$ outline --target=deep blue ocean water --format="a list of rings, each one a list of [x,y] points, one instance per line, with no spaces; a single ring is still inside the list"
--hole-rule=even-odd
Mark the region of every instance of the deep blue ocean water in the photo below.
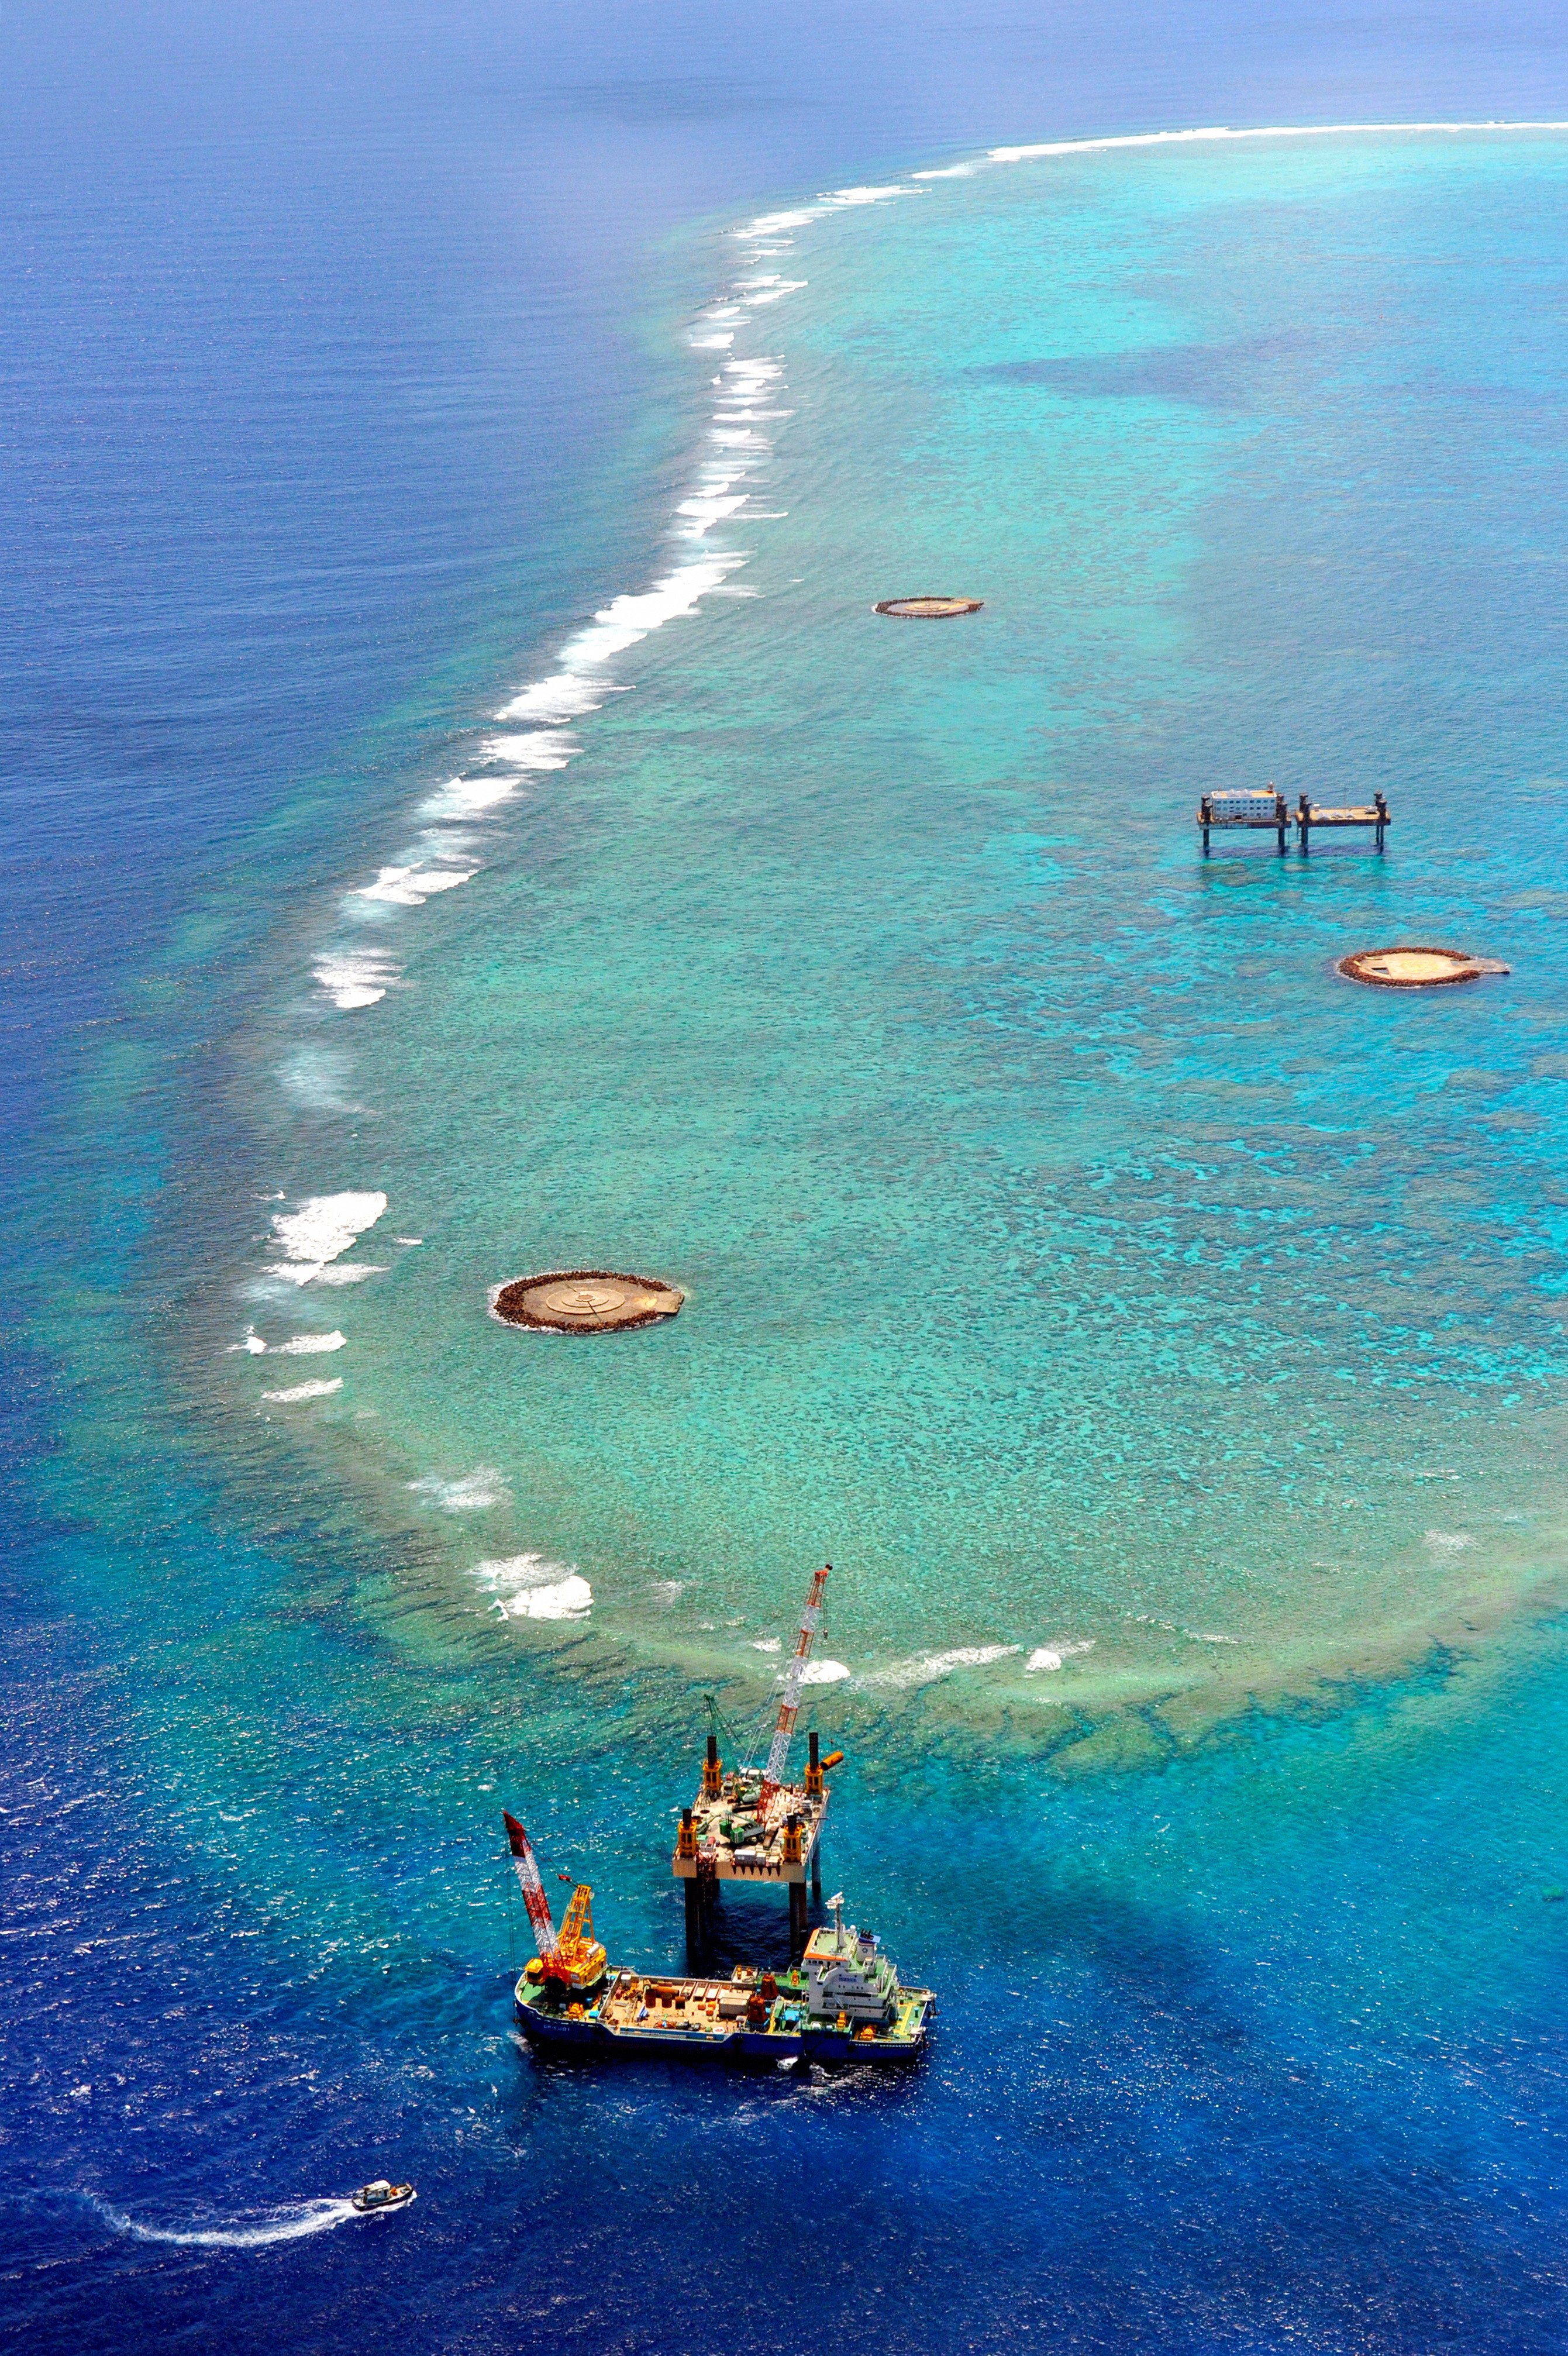
[[[1559,1265],[1563,145],[1140,152],[905,183],[992,145],[1198,123],[1565,115],[1568,67],[1552,17],[1191,15],[1154,23],[1001,9],[643,16],[326,8],[237,24],[201,11],[16,12],[6,24],[6,763],[8,1362],[2,2329],[29,2347],[784,2350],[832,2333],[873,2348],[1551,2349],[1563,2340],[1562,1712]],[[827,1866],[944,2005],[931,2062],[900,2087],[558,2072],[518,2055],[507,2019],[520,1934],[494,1835],[501,1800],[521,1807],[553,1868],[585,1871],[619,1951],[679,1952],[664,1845],[711,1682],[751,1708],[816,1554],[837,1561],[816,1709],[848,1746]],[[608,599],[660,578],[708,420],[702,338],[740,269],[806,281],[711,357],[780,356],[761,521],[702,533],[748,552],[732,588],[639,647],[564,769],[536,744],[509,807],[416,819],[454,780],[505,780],[493,716]],[[644,1245],[693,1288],[677,1325],[590,1360],[496,1355],[482,1289],[519,1265]],[[1221,744],[1235,773],[1403,779],[1392,857],[1193,860],[1189,787]],[[1518,985],[1371,1010],[1326,979],[1340,939],[1431,913],[1513,958]],[[340,1291],[264,1278],[275,1207],[380,1186],[391,1201],[357,1251],[388,1277]],[[891,638],[865,614],[864,575],[893,561],[984,589],[987,636]],[[592,1578],[590,1622],[498,1620],[484,1608],[575,1565]],[[856,183],[927,191],[727,241],[728,227]],[[349,900],[409,849],[476,866],[462,890]],[[380,2167],[421,2184],[408,2217],[347,2225],[334,2196]],[[936,1252],[958,1272],[959,1314],[882,1315]],[[335,1006],[347,940],[397,967],[375,1004]],[[734,1906],[735,1952],[777,1952],[777,1916]],[[348,1342],[267,1380],[292,1327]],[[1304,1271],[1286,1227],[1305,1209],[1328,1238]],[[326,1366],[342,1394],[263,1402]],[[1029,1679],[1031,1647],[1094,1642]]]

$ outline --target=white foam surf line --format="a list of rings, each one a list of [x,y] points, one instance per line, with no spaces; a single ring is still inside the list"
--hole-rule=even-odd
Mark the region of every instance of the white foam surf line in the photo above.
[[[337,911],[343,932],[324,946],[312,967],[317,991],[337,1012],[358,1012],[380,1003],[403,980],[403,967],[388,948],[364,938],[366,928],[385,929],[432,898],[471,884],[485,864],[476,825],[496,825],[539,778],[566,769],[583,749],[571,730],[633,684],[614,673],[619,660],[654,632],[697,614],[705,599],[739,594],[728,577],[749,562],[750,550],[715,538],[723,527],[777,519],[782,512],[754,504],[776,444],[768,428],[787,421],[784,362],[775,353],[736,353],[733,348],[753,320],[806,287],[807,280],[763,266],[794,249],[792,230],[839,211],[923,193],[910,182],[828,191],[805,209],[762,217],[729,233],[741,243],[741,268],[723,294],[698,312],[688,333],[688,349],[719,359],[703,450],[672,513],[667,536],[680,550],[676,562],[646,588],[621,593],[561,646],[549,670],[512,693],[480,731],[471,761],[418,805],[423,833],[342,894]]]
[[[1348,135],[1438,134],[1568,131],[1568,120],[1490,119],[1482,121],[1386,122],[1245,127],[1211,126],[997,147],[986,151],[986,161],[1008,163],[1069,155],[1214,142],[1299,139]],[[955,166],[944,174],[914,174],[915,180],[960,176],[964,167]]]

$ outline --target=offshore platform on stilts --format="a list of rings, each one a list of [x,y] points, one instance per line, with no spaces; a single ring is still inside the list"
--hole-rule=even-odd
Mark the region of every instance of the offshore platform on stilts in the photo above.
[[[791,1950],[797,1954],[805,1947],[807,1879],[820,1900],[820,1837],[828,1798],[826,1776],[843,1758],[840,1751],[821,1758],[817,1734],[811,1732],[805,1783],[792,1785],[784,1781],[807,1662],[814,1645],[830,1564],[813,1578],[784,1687],[766,1766],[741,1765],[726,1771],[716,1730],[709,1733],[699,1787],[691,1806],[684,1807],[672,1863],[674,1875],[684,1884],[688,1951],[699,1954],[709,1944],[714,1899],[722,1881],[785,1886],[789,1890]]]
[[[912,2061],[923,2050],[936,2001],[931,1989],[904,1987],[875,1933],[846,1922],[841,1894],[828,1901],[835,1920],[806,1933],[806,1876],[820,1898],[820,1839],[827,1796],[825,1776],[844,1754],[821,1755],[813,1731],[804,1784],[783,1781],[830,1565],[812,1581],[795,1650],[787,1666],[766,1767],[741,1764],[727,1772],[720,1753],[721,1721],[715,1708],[698,1797],[682,1813],[673,1869],[685,1890],[688,1972],[681,1976],[613,1965],[593,1930],[591,1887],[578,1884],[558,1934],[531,1844],[520,1822],[504,1811],[508,1844],[538,1949],[514,1985],[514,2019],[524,2038],[544,2050],[585,2057],[641,2051],[791,2070],[802,2062],[891,2063]],[[710,1927],[712,1901],[720,1880],[782,1883],[790,1892],[791,1961],[784,1971],[741,1962],[725,1980],[696,1967]]]

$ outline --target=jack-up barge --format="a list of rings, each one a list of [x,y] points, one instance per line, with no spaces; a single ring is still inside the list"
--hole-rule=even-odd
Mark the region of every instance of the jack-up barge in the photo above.
[[[534,1852],[521,1824],[505,1814],[511,1853],[540,1951],[516,1982],[515,2016],[521,2032],[542,2049],[589,2054],[654,2052],[758,2066],[811,2061],[882,2064],[912,2060],[922,2049],[935,2006],[932,1990],[904,1987],[874,1933],[844,1922],[842,1897],[833,1899],[834,1923],[813,1931],[799,1965],[779,1974],[740,1965],[728,1980],[664,1975],[608,1966],[604,1947],[593,1937],[590,1885],[577,1885],[560,1935],[555,1933]]]
[[[788,1888],[792,1954],[798,1957],[805,1944],[808,1879],[816,1900],[821,1896],[819,1845],[829,1794],[824,1778],[843,1758],[841,1751],[821,1757],[816,1733],[810,1733],[805,1783],[799,1786],[784,1782],[806,1666],[815,1642],[830,1564],[813,1577],[793,1654],[785,1668],[777,1719],[765,1768],[741,1766],[727,1773],[720,1755],[717,1732],[709,1732],[699,1789],[691,1806],[683,1809],[671,1868],[684,1886],[688,1964],[698,1960],[708,1943],[718,1887],[724,1880]]]

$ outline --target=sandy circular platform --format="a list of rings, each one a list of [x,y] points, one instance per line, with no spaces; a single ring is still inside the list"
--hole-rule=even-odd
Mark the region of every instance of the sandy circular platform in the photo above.
[[[963,597],[934,595],[922,595],[889,599],[877,603],[873,610],[880,615],[901,618],[944,618],[980,611],[984,601]]]
[[[1470,981],[1487,973],[1507,973],[1509,969],[1496,960],[1429,946],[1407,946],[1354,953],[1339,959],[1337,969],[1348,979],[1387,988],[1423,988]]]
[[[557,1272],[513,1280],[497,1288],[491,1299],[492,1312],[503,1323],[536,1330],[580,1333],[634,1330],[677,1315],[686,1297],[679,1290],[656,1280],[605,1270],[590,1269]]]

